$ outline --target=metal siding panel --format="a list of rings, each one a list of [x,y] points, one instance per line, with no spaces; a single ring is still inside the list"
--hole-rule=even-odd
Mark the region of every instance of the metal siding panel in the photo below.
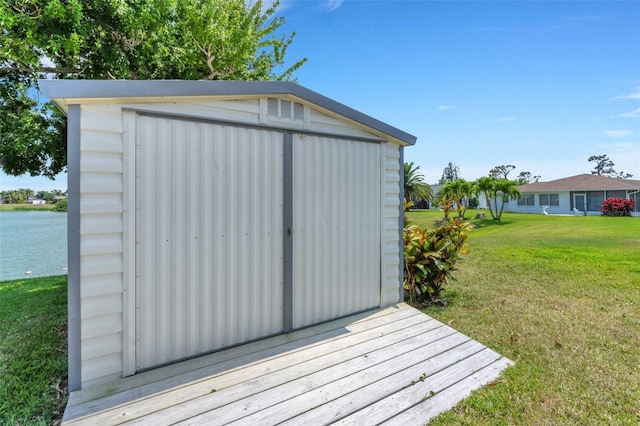
[[[121,214],[123,209],[122,197],[122,193],[83,193],[80,202],[80,208],[82,212],[82,217],[88,214]]]
[[[121,232],[123,229],[122,216],[119,214],[98,214],[94,215],[83,215],[81,223],[81,235],[89,234],[110,233]]]
[[[120,313],[83,318],[81,326],[81,331],[83,340],[90,339],[95,337],[111,335],[114,328],[117,329],[122,327],[122,315]],[[89,378],[85,378],[83,371],[83,382]]]
[[[294,137],[294,252],[294,328],[302,327],[377,306],[380,300],[380,148],[377,144],[314,136]]]
[[[401,189],[403,185],[402,180],[403,174],[401,173],[403,161],[401,147],[392,143],[386,143],[383,148],[384,179],[383,212],[384,217],[382,225],[383,239],[382,251],[384,272],[382,282],[382,305],[398,302],[402,300],[402,229],[403,217],[401,200],[402,196]]]
[[[96,275],[116,273],[122,273],[123,262],[121,253],[112,253],[108,254],[83,255],[80,270],[81,277],[91,276]],[[114,329],[114,332],[118,332],[119,329]]]
[[[91,192],[122,193],[123,187],[122,174],[118,173],[97,173],[83,172],[81,176],[81,192]]]
[[[282,331],[282,133],[215,124],[141,116],[138,158],[141,178],[138,186],[139,222],[144,226],[139,242],[138,266],[143,276],[138,281],[140,300],[139,333],[137,368],[142,369],[266,336]],[[162,236],[157,240],[149,231]],[[150,169],[162,171],[155,174]]]

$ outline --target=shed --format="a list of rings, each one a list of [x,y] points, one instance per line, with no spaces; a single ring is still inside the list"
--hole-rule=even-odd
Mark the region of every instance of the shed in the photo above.
[[[415,144],[416,137],[292,82],[41,80],[40,89],[68,114],[69,386],[71,391],[92,387],[159,366],[402,301],[402,247],[403,147]]]

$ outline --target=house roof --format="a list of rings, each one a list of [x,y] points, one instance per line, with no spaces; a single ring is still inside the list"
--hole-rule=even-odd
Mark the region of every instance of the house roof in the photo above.
[[[324,109],[401,141],[409,145],[414,145],[417,138],[412,135],[293,82],[281,81],[209,81],[199,80],[195,81],[173,80],[38,80],[39,88],[43,94],[53,100],[65,111],[68,104],[79,103],[83,100],[96,99],[149,98],[224,97],[262,95],[293,97],[314,104]]]
[[[521,192],[565,191],[577,191],[612,190],[640,190],[640,180],[622,179],[589,174],[582,174],[546,182],[539,182],[527,184],[518,187]]]

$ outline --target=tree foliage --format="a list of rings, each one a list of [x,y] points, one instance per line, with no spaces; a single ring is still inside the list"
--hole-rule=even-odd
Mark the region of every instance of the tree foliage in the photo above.
[[[452,200],[456,205],[458,213],[458,217],[463,220],[467,208],[469,200],[473,197],[475,190],[473,183],[461,178],[448,182],[444,185],[440,191],[440,195],[446,199]]]
[[[441,184],[446,184],[447,182],[451,182],[457,180],[460,176],[460,167],[451,162],[449,162],[447,166],[443,170],[442,175],[438,183]]]
[[[411,202],[423,201],[431,201],[433,197],[431,186],[424,182],[424,176],[419,171],[420,167],[415,165],[412,161],[408,163],[404,163],[404,195],[407,200]]]
[[[532,175],[532,173],[528,171],[524,171],[519,173],[517,178],[516,181],[518,185],[522,185],[531,183],[538,182],[541,177],[540,175]]]
[[[2,197],[2,202],[8,204],[25,204],[28,198],[34,196],[34,191],[29,188],[20,188],[16,190],[8,190],[0,192],[0,196]]]
[[[614,165],[613,161],[609,159],[607,155],[593,155],[588,158],[588,162],[595,162],[596,164],[591,172],[591,173],[595,175],[612,177],[625,178],[630,178],[634,176],[628,173],[622,172],[618,172],[614,169]]]
[[[52,177],[66,167],[66,119],[50,104],[41,104],[37,90],[37,78],[106,79],[169,79],[290,80],[293,74],[307,59],[302,59],[287,68],[284,57],[296,34],[281,34],[284,18],[275,16],[278,2],[265,9],[261,0],[248,4],[243,0],[4,0],[0,15],[2,34],[0,45],[0,162],[6,173],[16,175],[27,173]]]
[[[506,179],[501,179],[490,176],[486,176],[478,179],[475,183],[476,193],[484,195],[492,218],[494,220],[500,221],[506,202],[510,200],[519,198],[522,195],[518,189],[518,182]],[[501,205],[497,205],[499,201]]]
[[[516,166],[514,165],[499,165],[492,168],[489,173],[489,176],[493,177],[497,179],[508,179],[508,176],[510,172],[516,168]]]

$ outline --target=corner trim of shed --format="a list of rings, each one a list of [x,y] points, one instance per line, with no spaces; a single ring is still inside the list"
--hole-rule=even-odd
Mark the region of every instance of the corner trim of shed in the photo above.
[[[67,215],[68,227],[68,293],[68,381],[69,391],[81,389],[81,293],[80,282],[81,268],[80,261],[81,243],[80,236],[81,232],[80,225],[81,208],[80,203],[81,135],[81,110],[79,104],[69,105],[68,114],[68,146],[67,150],[69,175],[68,184],[68,211]]]

